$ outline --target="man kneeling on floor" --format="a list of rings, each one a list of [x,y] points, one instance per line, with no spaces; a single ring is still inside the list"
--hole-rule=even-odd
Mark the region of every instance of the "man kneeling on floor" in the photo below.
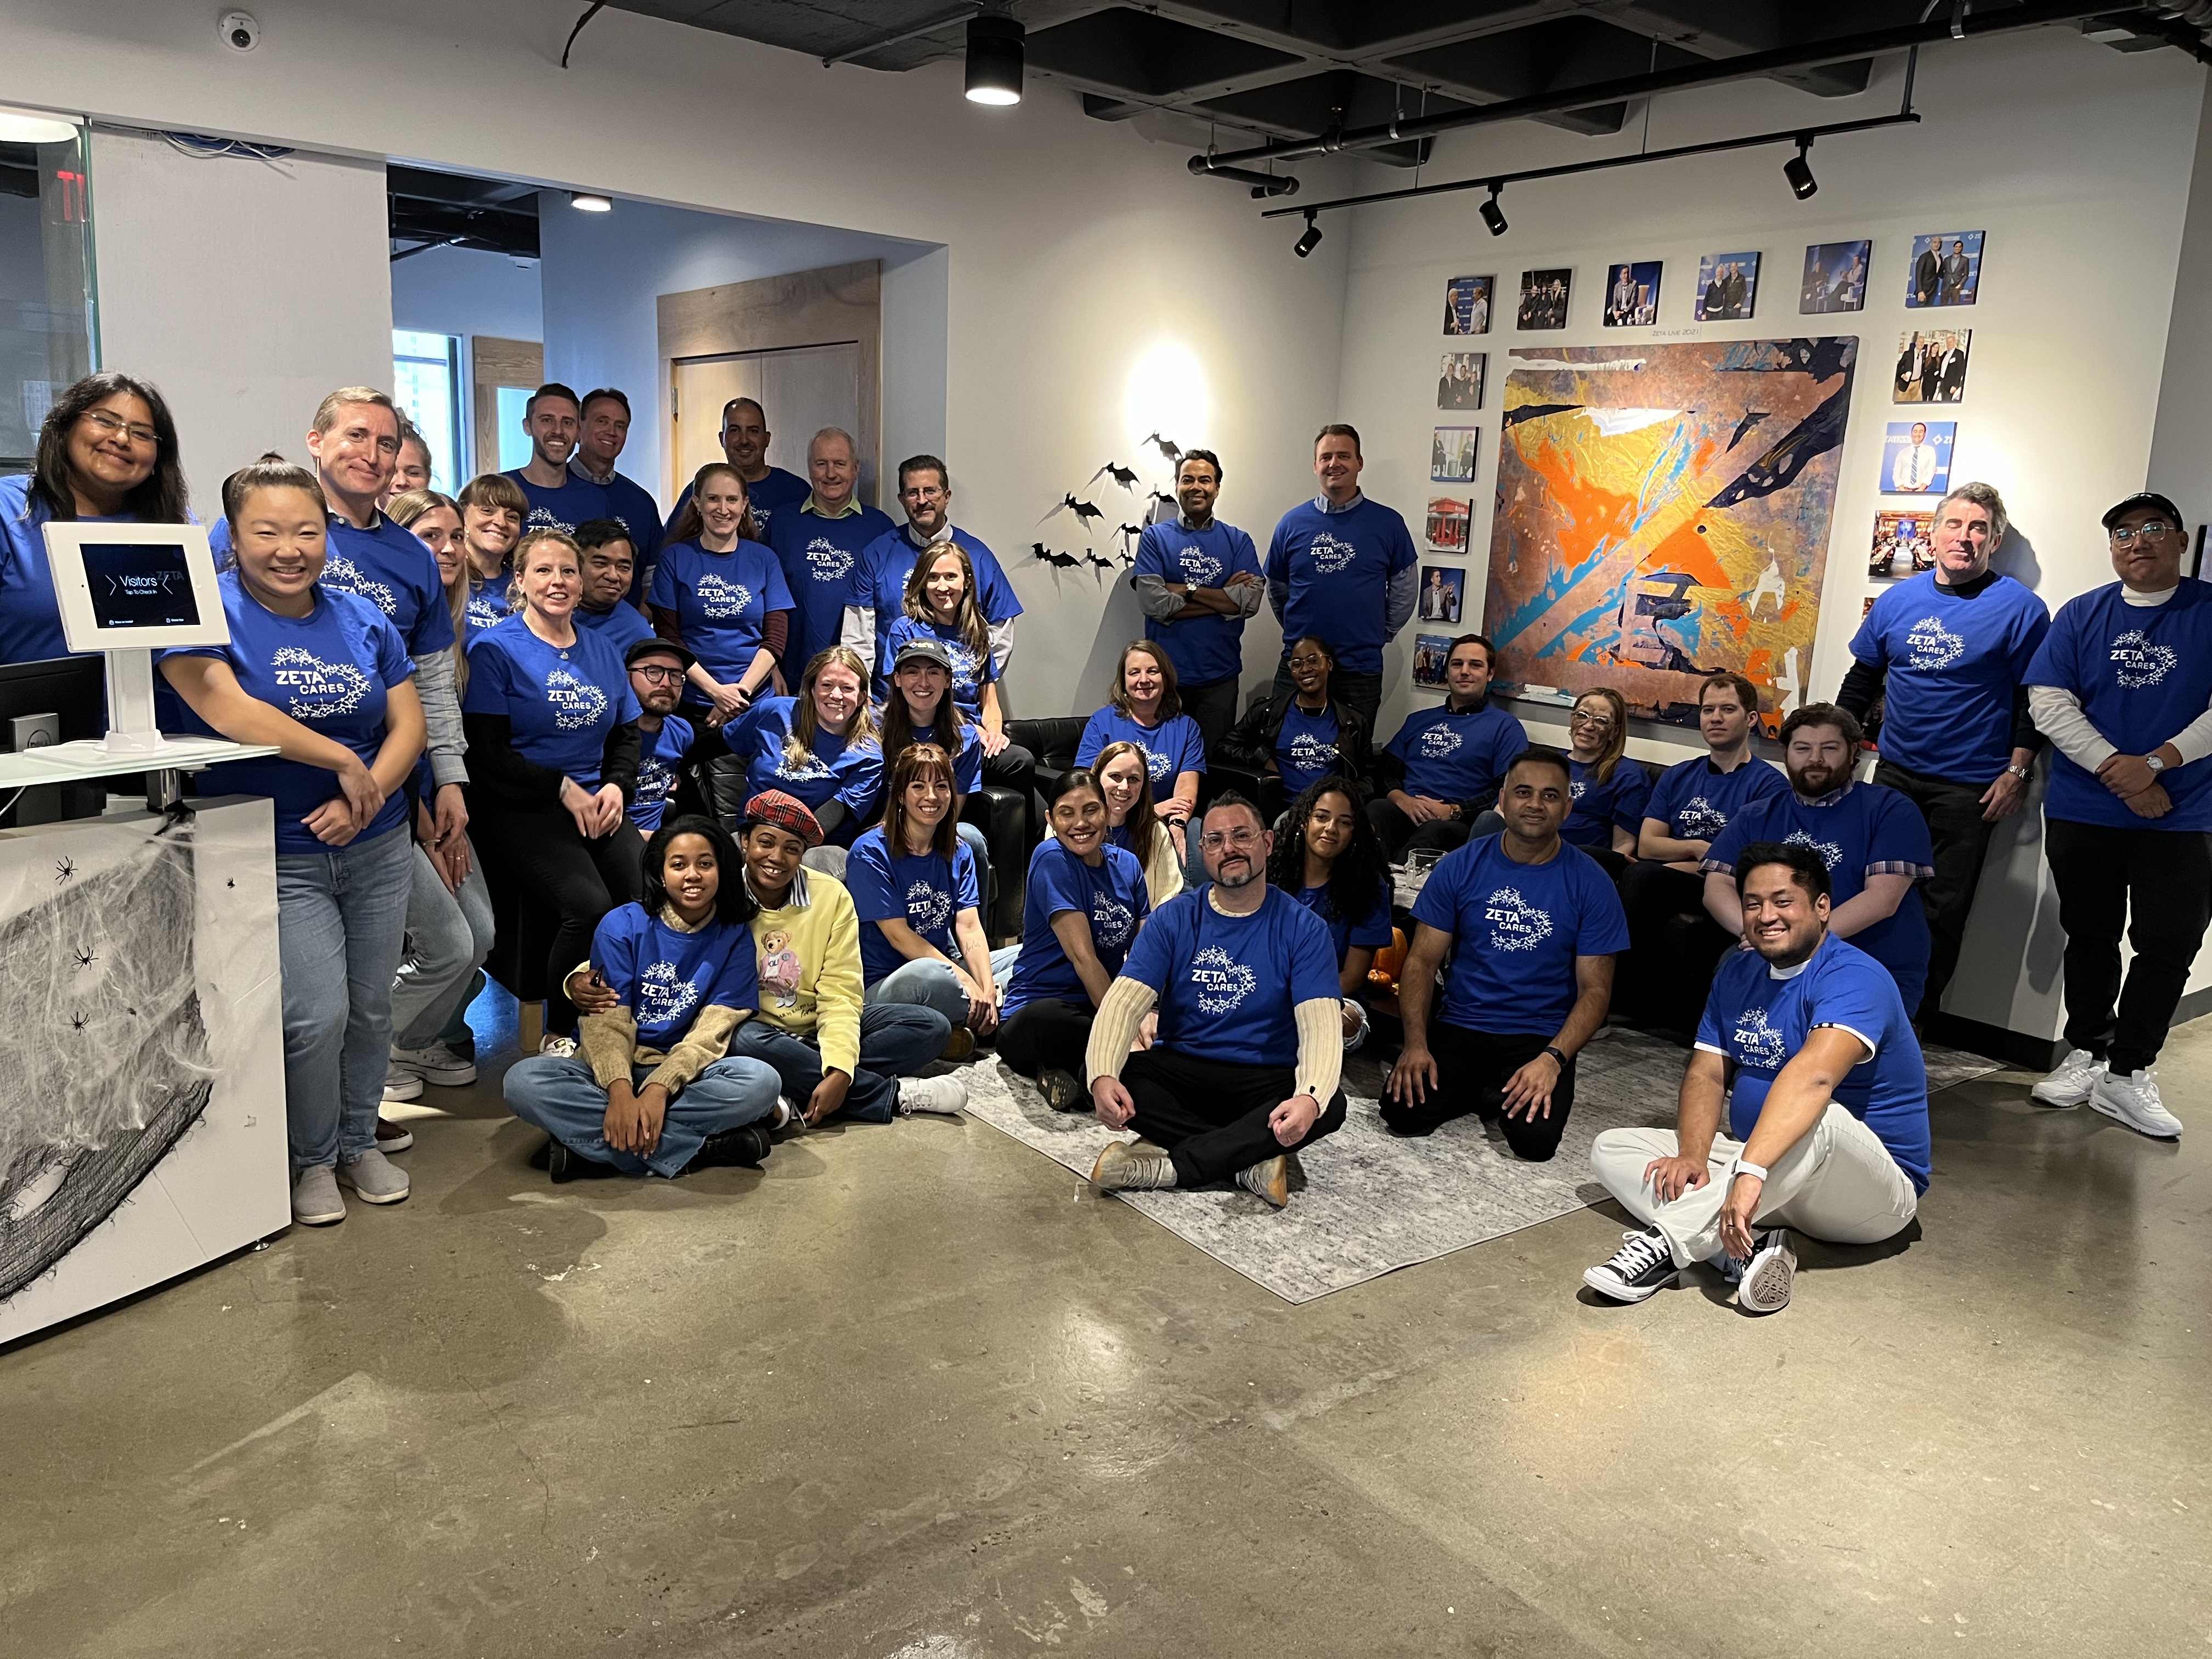
[[[1090,1180],[1105,1190],[1189,1188],[1229,1178],[1279,1209],[1289,1200],[1286,1152],[1300,1149],[1343,1125],[1346,1102],[1339,1086],[1343,1043],[1337,969],[1330,930],[1314,912],[1264,879],[1273,841],[1254,804],[1231,791],[1218,797],[1205,813],[1200,841],[1209,884],[1176,897],[1152,913],[1094,1017],[1085,1066],[1096,1115],[1111,1129],[1132,1128],[1153,1145],[1114,1141],[1100,1154]],[[1147,1050],[1132,1054],[1131,1043],[1157,1003],[1158,1033]],[[1295,1066],[1279,1060],[1295,1050]]]
[[[1617,1200],[1647,1225],[1583,1279],[1601,1294],[1625,1303],[1644,1300],[1694,1261],[1712,1261],[1739,1284],[1739,1307],[1771,1314],[1788,1303],[1796,1262],[1788,1230],[1834,1243],[1869,1244],[1893,1237],[1911,1220],[1930,1177],[1931,1143],[1923,1061],[1894,978],[1868,954],[1829,933],[1830,879],[1818,853],[1802,846],[1766,842],[1745,848],[1735,871],[1750,951],[1732,952],[1717,972],[1679,1097],[1677,1132],[1620,1128],[1599,1134],[1592,1149],[1592,1171]],[[1719,1133],[1725,1097],[1730,1133]]]

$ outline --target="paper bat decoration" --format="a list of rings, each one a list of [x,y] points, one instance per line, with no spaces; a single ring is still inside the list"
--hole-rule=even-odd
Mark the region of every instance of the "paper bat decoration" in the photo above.
[[[1092,503],[1078,500],[1072,493],[1046,514],[1048,518],[1063,510],[1073,510],[1087,532],[1091,520],[1103,520],[1103,513]]]
[[[1125,561],[1133,561],[1133,556],[1131,548],[1131,542],[1141,537],[1145,526],[1124,523],[1118,526],[1115,532],[1122,539],[1122,552]]]
[[[1116,568],[1115,561],[1100,556],[1094,553],[1086,551],[1085,557],[1086,562],[1097,568],[1109,570]]]
[[[1150,500],[1156,504],[1163,503],[1180,512],[1180,502],[1176,497],[1167,493],[1156,490],[1151,492]]]
[[[1172,463],[1179,462],[1182,454],[1181,448],[1171,441],[1162,437],[1157,431],[1150,434],[1142,441],[1156,446],[1161,453]]]
[[[1126,489],[1133,489],[1138,476],[1135,471],[1109,461],[1095,473],[1086,484],[1094,483],[1102,477],[1111,477],[1115,483]]]
[[[1044,544],[1040,542],[1033,544],[1032,551],[1034,557],[1048,561],[1055,567],[1064,568],[1079,568],[1083,561],[1075,556],[1054,552],[1046,548]]]

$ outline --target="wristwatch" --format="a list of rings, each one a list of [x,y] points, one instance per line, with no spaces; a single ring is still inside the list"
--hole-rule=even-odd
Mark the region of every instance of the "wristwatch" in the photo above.
[[[2006,769],[2008,773],[2024,782],[2029,781],[2032,775],[2032,767],[2020,764],[2010,764]]]
[[[1730,1182],[1738,1176],[1750,1176],[1764,1182],[1769,1179],[1768,1170],[1764,1167],[1753,1163],[1739,1156],[1733,1163],[1729,1174]]]
[[[2145,757],[2145,763],[2149,771],[2155,775],[2166,769],[2166,763],[2154,752]]]
[[[1547,1044],[1540,1052],[1551,1055],[1563,1069],[1567,1061],[1567,1057],[1557,1046]]]

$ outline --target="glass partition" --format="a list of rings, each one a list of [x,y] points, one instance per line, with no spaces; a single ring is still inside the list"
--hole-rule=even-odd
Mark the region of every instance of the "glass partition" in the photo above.
[[[41,424],[57,394],[95,368],[98,359],[86,131],[75,118],[0,108],[0,472],[28,471]]]

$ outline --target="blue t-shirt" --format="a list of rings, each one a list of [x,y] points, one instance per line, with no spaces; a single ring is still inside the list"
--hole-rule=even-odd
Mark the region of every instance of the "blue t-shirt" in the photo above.
[[[778,556],[793,604],[786,676],[793,684],[816,653],[841,641],[843,614],[860,556],[869,546],[896,528],[887,514],[869,507],[834,518],[799,508],[778,514],[766,538]]]
[[[629,647],[639,641],[655,637],[652,626],[635,607],[627,603],[619,602],[604,612],[593,612],[579,605],[572,613],[572,623],[580,630],[588,630],[606,640],[616,650],[618,657],[625,657]]]
[[[1696,1048],[1721,1054],[1739,1067],[1730,1092],[1729,1133],[1747,1141],[1773,1082],[1815,1027],[1838,1026],[1862,1038],[1873,1053],[1849,1071],[1832,1097],[1873,1131],[1918,1192],[1926,1192],[1931,1176],[1932,1146],[1923,1060],[1904,1002],[1891,973],[1850,942],[1829,935],[1800,969],[1779,978],[1757,952],[1732,951],[1724,958],[1715,977],[1696,1040]]]
[[[1754,842],[1773,842],[1811,847],[1821,856],[1832,882],[1832,904],[1838,908],[1863,891],[1869,874],[1909,874],[1922,881],[1933,875],[1932,847],[1926,821],[1911,799],[1887,787],[1854,782],[1826,805],[1807,805],[1790,791],[1744,806],[1712,844],[1700,869],[1733,876],[1742,848]],[[1908,894],[1891,916],[1855,934],[1849,942],[1889,969],[1910,1006],[1917,1006],[1925,980],[1931,943],[1923,907],[1916,895]]]
[[[1644,817],[1663,822],[1671,838],[1711,842],[1746,805],[1790,793],[1786,773],[1753,755],[1731,772],[1721,772],[1708,757],[1692,758],[1668,768],[1656,784],[1644,805]]]
[[[1286,709],[1273,753],[1285,791],[1293,798],[1320,780],[1340,771],[1342,765],[1339,747],[1340,724],[1333,700],[1317,714],[1302,709],[1294,700]]]
[[[1265,571],[1267,580],[1287,584],[1288,596],[1281,620],[1285,642],[1312,635],[1332,647],[1339,669],[1357,674],[1382,672],[1389,581],[1416,563],[1416,550],[1403,518],[1394,509],[1364,498],[1342,512],[1325,513],[1310,501],[1289,511],[1279,523],[1271,540]]]
[[[608,492],[598,484],[573,472],[565,473],[562,484],[551,488],[532,483],[520,469],[502,474],[520,487],[529,502],[523,523],[524,533],[540,529],[556,530],[573,537],[578,526],[593,520],[614,516]]]
[[[635,1020],[638,1045],[665,1051],[681,1040],[706,1006],[755,1011],[759,1006],[757,958],[750,927],[711,917],[696,932],[683,932],[647,914],[641,905],[631,902],[610,911],[598,925],[590,954],[591,963]],[[737,872],[724,872],[723,880],[738,879]]]
[[[878,639],[903,617],[905,588],[921,554],[908,526],[898,526],[871,544],[861,552],[847,605],[874,611]],[[1022,614],[1022,606],[994,554],[979,539],[955,526],[950,541],[968,554],[974,575],[977,601],[988,623],[994,628]]]
[[[1884,758],[1919,775],[1984,785],[1998,776],[2012,760],[2015,692],[2051,625],[2047,608],[2033,592],[2009,576],[2002,575],[1966,599],[1925,571],[1896,584],[1880,594],[1850,645],[1857,661],[1886,669],[1880,747]]]
[[[599,787],[607,736],[617,726],[637,720],[641,710],[620,657],[601,635],[580,630],[572,647],[557,647],[539,638],[518,613],[469,641],[469,682],[462,701],[463,712],[508,716],[514,751],[536,766],[560,772],[588,790]]]
[[[1650,787],[1648,775],[1639,763],[1624,755],[1617,760],[1610,780],[1600,781],[1594,768],[1570,757],[1571,811],[1560,832],[1564,839],[1578,846],[1610,849],[1613,828],[1626,830],[1632,842],[1638,836]]]
[[[1139,935],[1121,973],[1154,990],[1159,996],[1157,1042],[1164,1048],[1222,1062],[1285,1068],[1293,1066],[1298,1045],[1293,1010],[1303,1001],[1339,998],[1338,973],[1328,929],[1314,914],[1281,890],[1267,887],[1260,908],[1248,916],[1226,915],[1213,908],[1208,884],[1187,891],[1158,908]]]
[[[773,522],[781,510],[798,506],[812,492],[807,481],[787,470],[771,465],[763,479],[745,485],[746,498],[759,536],[764,542],[769,538]],[[694,495],[694,485],[684,485],[664,527],[664,540],[673,537],[678,521]]]
[[[520,603],[512,571],[502,571],[497,577],[486,580],[470,574],[465,611],[466,624],[472,634],[488,630],[513,614]]]
[[[1510,762],[1530,745],[1519,720],[1487,701],[1456,714],[1445,702],[1410,714],[1384,751],[1399,760],[1404,768],[1403,790],[1409,794],[1453,802],[1474,801],[1484,808],[1492,805]]]
[[[688,721],[670,714],[655,732],[641,732],[641,756],[635,792],[626,808],[626,816],[642,835],[649,836],[659,828],[678,779],[679,765],[689,751],[696,733]]]
[[[816,811],[833,799],[842,802],[853,821],[866,821],[882,796],[884,768],[879,744],[872,739],[853,744],[817,725],[811,746],[792,759],[787,748],[799,705],[796,696],[763,698],[722,729],[728,747],[746,762],[748,795],[772,789],[788,793]]]
[[[983,757],[980,727],[971,722],[962,726],[962,744],[956,753],[947,736],[940,735],[942,722],[913,731],[911,741],[916,744],[935,744],[952,755],[955,793],[963,797],[973,793],[980,786]],[[882,756],[882,772],[886,788],[898,757],[895,751]]]
[[[1090,716],[1075,754],[1075,766],[1087,769],[1103,749],[1115,742],[1130,742],[1144,751],[1156,803],[1171,792],[1176,777],[1183,771],[1204,773],[1206,769],[1203,737],[1194,720],[1188,714],[1180,714],[1148,729],[1109,703]]]
[[[971,721],[980,719],[981,687],[999,679],[998,669],[988,641],[980,654],[970,647],[958,626],[920,620],[902,615],[878,636],[878,688],[887,695],[896,692],[889,678],[899,648],[909,640],[934,638],[945,646],[951,659],[951,697]]]
[[[1599,864],[1567,842],[1546,863],[1523,866],[1506,855],[1502,835],[1469,842],[1437,861],[1412,911],[1415,921],[1454,934],[1455,942],[1439,1017],[1455,1026],[1496,1035],[1553,1035],[1563,1025],[1578,997],[1575,958],[1613,955],[1630,945],[1624,910],[1613,883]]]
[[[675,612],[684,643],[715,680],[733,684],[744,675],[763,641],[766,617],[771,611],[790,611],[793,603],[775,553],[761,544],[740,539],[728,553],[707,552],[696,541],[677,542],[663,549],[649,588],[649,604]],[[686,701],[704,702],[687,680]]]
[[[907,962],[875,924],[883,921],[902,921],[922,939],[949,957],[958,957],[952,927],[959,911],[980,908],[980,888],[973,854],[966,842],[955,838],[955,853],[950,860],[933,851],[923,855],[892,854],[884,826],[878,825],[857,836],[848,857],[845,882],[859,919],[864,982],[872,985]]]
[[[161,657],[209,657],[228,664],[243,691],[352,750],[366,765],[373,765],[386,736],[387,692],[411,678],[412,667],[399,634],[374,605],[355,595],[316,587],[311,615],[295,619],[270,611],[246,592],[234,568],[217,579],[231,636],[227,647],[190,647],[162,652]],[[204,796],[237,793],[269,797],[274,804],[276,850],[280,854],[329,852],[301,820],[340,793],[335,773],[317,766],[270,757],[217,764],[201,774],[199,790]],[[159,676],[161,729],[186,736],[217,736]],[[404,791],[394,791],[356,845],[404,825],[408,805]]]
[[[1101,865],[1095,868],[1049,836],[1038,846],[1030,862],[1024,902],[1024,939],[1002,1001],[1002,1016],[1010,1017],[1026,1003],[1055,999],[1089,1006],[1089,994],[1051,924],[1054,915],[1073,911],[1088,918],[1094,954],[1109,979],[1120,971],[1131,943],[1151,908],[1140,862],[1122,847],[1106,844]]]
[[[645,586],[664,538],[663,523],[655,498],[640,484],[617,471],[600,489],[605,492],[609,510],[606,515],[623,524],[634,552],[634,574],[629,600],[634,605],[642,599]],[[571,473],[583,482],[592,483],[571,460]]]
[[[2073,692],[2096,731],[2125,755],[2145,755],[2174,737],[2212,703],[2212,586],[2185,577],[2170,599],[2160,606],[2129,605],[2118,582],[2076,597],[2063,605],[2026,674],[2026,684],[2053,686]],[[2212,830],[2212,764],[2201,761],[2160,775],[2172,809],[2160,819],[2139,818],[2091,772],[2055,751],[2045,811],[2048,818],[2114,827],[2193,831]]]
[[[1158,576],[1169,582],[1220,589],[1238,572],[1262,575],[1255,544],[1246,532],[1216,520],[1203,530],[1189,529],[1178,519],[1146,526],[1139,538],[1132,574]],[[1145,638],[1159,642],[1176,669],[1181,684],[1187,689],[1211,684],[1240,673],[1244,618],[1209,614],[1176,622],[1146,617]]]
[[[1340,972],[1352,948],[1380,949],[1391,944],[1394,936],[1391,890],[1387,881],[1380,881],[1373,903],[1364,915],[1342,916],[1334,913],[1327,886],[1302,889],[1292,896],[1322,920],[1331,933],[1337,967]]]
[[[334,514],[327,520],[326,560],[319,582],[325,589],[354,593],[368,599],[392,623],[411,657],[418,659],[450,647],[456,642],[451,611],[435,554],[410,531],[379,513],[367,529],[358,528]],[[210,529],[210,544],[230,550],[227,519]]]
[[[32,505],[29,475],[0,477],[0,662],[11,663],[46,660],[71,654],[64,636],[41,527],[52,517],[44,502]],[[77,523],[127,523],[133,520],[125,518],[81,518]]]

